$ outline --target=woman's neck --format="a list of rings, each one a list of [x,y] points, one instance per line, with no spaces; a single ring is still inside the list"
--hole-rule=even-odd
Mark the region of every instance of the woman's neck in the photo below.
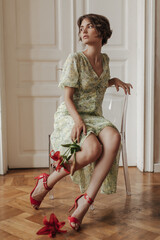
[[[84,52],[85,55],[90,59],[92,59],[92,61],[97,62],[97,61],[101,61],[101,46],[96,46],[98,45],[94,46],[88,46],[87,48]]]

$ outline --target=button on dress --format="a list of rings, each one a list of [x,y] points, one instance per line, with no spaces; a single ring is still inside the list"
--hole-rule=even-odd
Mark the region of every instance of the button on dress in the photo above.
[[[107,126],[109,126],[117,129],[111,122],[103,117],[102,110],[102,103],[104,96],[106,90],[108,86],[108,81],[110,78],[109,61],[109,57],[104,53],[102,54],[103,70],[102,74],[99,77],[93,69],[88,59],[83,52],[77,52],[69,55],[67,59],[64,64],[60,82],[59,87],[63,88],[66,86],[76,88],[73,96],[73,100],[77,110],[86,125],[87,129],[87,133],[85,136],[82,132],[80,140],[80,147],[87,137],[92,133],[98,136],[101,131]],[[74,120],[69,113],[66,107],[65,102],[62,102],[58,108],[54,116],[54,130],[51,136],[51,140],[52,148],[56,151],[60,151],[62,155],[66,149],[60,145],[63,144],[71,143],[71,132],[74,124]],[[120,147],[119,150],[111,168],[101,187],[101,193],[111,194],[116,192],[118,169],[119,163]],[[87,189],[94,169],[95,163],[92,163],[75,172],[71,177],[74,182],[79,185],[81,192],[84,193]]]

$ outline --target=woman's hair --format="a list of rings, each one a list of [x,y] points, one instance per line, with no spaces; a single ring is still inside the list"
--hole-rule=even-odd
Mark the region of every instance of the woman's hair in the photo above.
[[[79,35],[80,33],[80,27],[83,20],[87,18],[88,19],[89,19],[98,32],[99,33],[99,37],[102,37],[102,46],[107,43],[107,40],[111,37],[112,33],[112,29],[111,31],[110,26],[109,20],[105,17],[101,15],[95,14],[90,13],[92,14],[87,14],[80,17],[79,18],[77,22],[77,24],[79,28]],[[81,40],[83,39],[79,38],[80,41],[83,41]]]

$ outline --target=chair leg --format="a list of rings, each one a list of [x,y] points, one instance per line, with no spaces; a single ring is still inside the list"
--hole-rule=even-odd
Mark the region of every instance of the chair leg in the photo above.
[[[49,174],[50,174],[54,171],[51,165],[51,160],[50,155],[49,155],[51,150],[50,143],[50,135],[48,136],[49,138],[48,151],[49,151],[48,155],[49,157]],[[53,200],[54,199],[53,190],[53,188],[50,192],[49,190],[49,199]]]
[[[131,189],[129,176],[128,169],[127,157],[126,148],[125,134],[125,132],[123,137],[122,135],[122,158],[123,164],[124,176],[126,188],[126,192],[128,196],[131,195]]]

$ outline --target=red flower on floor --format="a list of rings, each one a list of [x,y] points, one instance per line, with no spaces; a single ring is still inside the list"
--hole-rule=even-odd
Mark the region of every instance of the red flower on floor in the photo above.
[[[56,233],[64,233],[68,232],[65,230],[61,230],[61,229],[65,224],[65,222],[59,222],[57,218],[53,212],[50,216],[50,220],[48,222],[46,216],[44,217],[43,222],[45,226],[36,233],[39,235],[47,235],[47,233],[50,238],[52,237],[55,237],[56,235]]]

